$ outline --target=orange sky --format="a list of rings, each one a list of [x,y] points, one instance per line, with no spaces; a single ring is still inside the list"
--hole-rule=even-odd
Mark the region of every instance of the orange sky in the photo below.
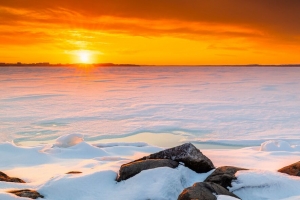
[[[262,64],[275,64],[300,63],[300,0],[253,0],[249,1],[233,0],[221,0],[217,1],[199,0],[111,0],[107,1],[101,0],[49,0],[0,0],[0,62],[33,62],[74,63],[81,62],[82,54],[87,55],[88,62],[105,63],[103,62],[146,64],[249,64],[257,63]]]

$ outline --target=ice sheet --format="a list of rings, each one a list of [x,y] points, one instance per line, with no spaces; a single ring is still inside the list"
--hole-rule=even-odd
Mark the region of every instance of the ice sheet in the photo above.
[[[269,140],[284,140],[293,144],[299,144],[300,122],[300,81],[299,77],[300,68],[296,67],[162,67],[130,67],[74,68],[62,67],[58,68],[40,67],[33,68],[19,67],[0,67],[0,141],[13,141],[17,144],[27,145],[35,145],[43,143],[52,143],[57,137],[68,134],[83,134],[86,141],[101,143],[101,139],[110,139],[123,138],[147,133],[158,134],[170,134],[175,136],[172,145],[190,141],[205,144],[203,148],[213,145],[226,146],[258,146],[263,142]],[[145,140],[136,142],[146,142],[153,145],[159,145],[149,137]],[[165,142],[159,146],[168,146],[168,139],[160,139]]]

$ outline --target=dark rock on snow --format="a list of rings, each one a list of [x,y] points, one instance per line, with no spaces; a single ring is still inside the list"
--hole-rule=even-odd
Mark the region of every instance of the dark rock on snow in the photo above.
[[[235,174],[237,171],[242,170],[246,170],[248,169],[234,167],[232,166],[224,166],[218,168],[210,175],[206,178],[204,182],[212,182],[220,185],[226,189],[228,188],[226,187],[231,187],[231,182],[236,179]]]
[[[78,171],[71,171],[66,173],[67,174],[79,174],[83,172]]]
[[[44,198],[44,196],[40,194],[36,191],[27,189],[22,189],[24,190],[13,190],[8,192],[16,195],[20,197],[25,197],[33,199],[42,198]]]
[[[178,162],[167,159],[155,159],[153,160],[143,160],[132,162],[122,165],[119,171],[119,175],[117,179],[118,182],[132,177],[139,173],[143,170],[146,170],[161,167],[167,167],[174,168],[178,167],[179,163]]]
[[[0,171],[0,181],[10,182],[21,183],[25,183],[25,181],[22,181],[24,180],[18,178],[12,177],[7,176],[6,174]]]
[[[298,162],[297,162],[288,166],[282,168],[277,171],[279,172],[284,173],[294,176],[300,176],[300,161]]]
[[[205,182],[197,182],[199,183],[195,183],[192,187],[189,187],[183,190],[181,194],[179,195],[178,200],[217,200],[217,197],[214,195],[226,195],[234,197],[239,199],[239,197],[238,197],[221,186],[217,184],[213,183]]]
[[[187,143],[182,145],[168,149],[144,157],[136,161],[146,160],[151,159],[168,159],[173,160],[178,162],[182,162],[186,165],[185,166],[193,170],[198,173],[204,173],[209,171],[215,168],[211,160],[201,153],[201,151],[197,149],[194,145],[190,143]]]

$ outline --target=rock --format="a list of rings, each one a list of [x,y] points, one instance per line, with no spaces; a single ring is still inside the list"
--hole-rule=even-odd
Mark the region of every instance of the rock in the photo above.
[[[142,158],[136,161],[151,159],[170,159],[175,161],[184,163],[186,167],[187,167],[193,170],[198,173],[205,173],[215,168],[211,160],[201,153],[202,152],[193,145],[193,144],[189,143],[185,143],[185,144],[175,147],[158,152]]]
[[[288,166],[282,168],[277,171],[279,172],[284,173],[294,176],[300,176],[300,161],[298,162],[297,162]]]
[[[67,174],[79,174],[83,172],[78,171],[71,171],[66,173]]]
[[[0,181],[10,182],[21,183],[25,183],[25,181],[22,181],[24,180],[18,178],[12,177],[7,176],[6,174],[0,171]]]
[[[220,185],[226,189],[228,188],[226,187],[231,187],[231,182],[236,179],[235,174],[237,171],[242,170],[246,170],[248,169],[234,167],[232,166],[224,166],[218,168],[210,175],[206,178],[204,182],[212,182]]]
[[[36,191],[27,189],[22,189],[24,190],[13,190],[8,192],[17,195],[15,196],[23,197],[32,198],[30,199],[44,198],[44,196],[40,194]]]
[[[167,159],[154,159],[152,160],[144,160],[132,162],[122,165],[119,171],[119,175],[117,179],[118,182],[125,180],[134,176],[144,170],[146,170],[161,167],[167,167],[174,168],[178,167],[179,163],[178,162]]]
[[[179,195],[178,200],[217,200],[217,197],[214,195],[225,195],[233,197],[240,199],[240,198],[235,195],[227,190],[221,186],[217,184],[208,182],[197,182],[199,183],[195,183],[192,187],[189,187],[183,190],[181,194]]]

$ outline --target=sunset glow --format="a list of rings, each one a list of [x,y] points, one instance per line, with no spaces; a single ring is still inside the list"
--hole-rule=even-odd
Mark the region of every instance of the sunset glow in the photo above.
[[[88,52],[82,51],[84,52],[80,52],[78,55],[81,63],[90,63],[90,54]]]
[[[296,19],[300,18],[299,1],[291,0],[274,2],[270,0],[260,1],[238,1],[234,0],[222,1],[217,3],[203,0],[193,0],[188,2],[180,0],[152,1],[139,1],[133,0],[125,1],[113,0],[108,2],[101,0],[88,0],[83,3],[71,0],[61,1],[39,1],[29,0],[25,2],[21,0],[8,1],[0,0],[0,62],[49,62],[53,63],[102,62],[147,64],[264,64],[299,63],[300,45],[300,25]],[[69,53],[79,49],[87,49],[94,52],[91,60],[91,54],[81,54],[79,60]],[[102,51],[101,57],[97,52]]]
[[[300,0],[99,0],[0,0],[0,192],[0,200],[12,200],[28,198],[48,200],[189,200],[196,199],[233,200],[300,200],[300,18]]]

